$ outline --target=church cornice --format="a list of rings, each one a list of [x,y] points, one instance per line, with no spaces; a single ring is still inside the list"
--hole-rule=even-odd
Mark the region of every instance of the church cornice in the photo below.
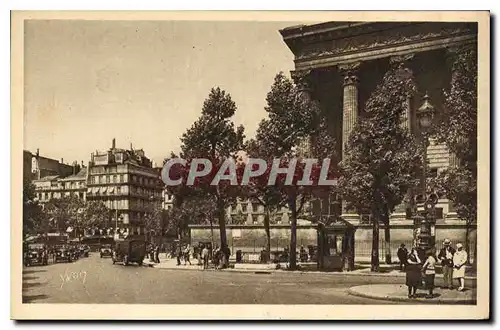
[[[306,26],[302,26],[281,30],[284,40],[295,55],[296,69],[315,67],[314,62],[328,60],[333,65],[347,61],[351,61],[365,53],[370,56],[375,57],[393,56],[415,48],[415,52],[428,50],[432,48],[442,48],[454,43],[477,39],[477,25],[473,23],[462,22],[454,23],[432,22],[423,23],[419,22],[355,22],[349,23],[335,22]],[[379,51],[381,56],[376,56]]]

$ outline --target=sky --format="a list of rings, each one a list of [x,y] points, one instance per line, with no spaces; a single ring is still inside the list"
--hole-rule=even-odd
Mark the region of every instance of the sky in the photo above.
[[[42,156],[58,159],[64,158],[64,162],[89,161],[92,151],[109,149],[114,137],[117,147],[128,148],[132,142],[134,148],[143,148],[148,157],[158,164],[173,151],[179,151],[181,134],[200,116],[203,103],[212,87],[218,86],[230,93],[238,108],[233,119],[236,125],[244,124],[247,137],[253,137],[260,120],[265,117],[265,98],[277,73],[283,70],[288,76],[293,67],[293,55],[282,39],[278,29],[305,23],[300,22],[129,21],[33,20],[25,23],[24,70],[25,77],[24,100],[24,149],[33,152],[39,149]]]

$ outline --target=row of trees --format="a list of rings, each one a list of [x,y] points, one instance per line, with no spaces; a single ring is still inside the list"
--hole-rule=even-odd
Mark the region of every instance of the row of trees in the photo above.
[[[72,228],[77,237],[81,237],[86,229],[93,228],[109,228],[112,224],[111,219],[112,215],[110,210],[101,202],[93,201],[85,202],[81,199],[75,196],[67,196],[52,199],[42,206],[35,197],[34,186],[30,181],[25,181],[23,187],[23,223],[24,235],[31,235],[42,234],[50,232],[66,232],[68,228]]]
[[[115,228],[116,215],[115,211],[109,209],[102,201],[84,201],[76,196],[64,196],[60,198],[53,198],[43,205],[35,198],[35,187],[31,182],[25,181],[23,187],[23,232],[25,236],[43,234],[50,232],[57,232],[61,233],[66,232],[69,227],[76,237],[80,238],[84,235],[86,230],[102,230],[106,233],[109,228]],[[159,206],[154,206],[151,203],[144,211],[144,228],[146,233],[150,236],[157,236],[167,234],[177,235],[178,229],[178,215],[173,211],[164,210]],[[181,231],[183,226],[179,224]]]
[[[226,208],[240,198],[262,205],[265,211],[264,225],[267,238],[267,250],[270,251],[270,216],[283,206],[287,206],[291,212],[290,269],[296,268],[296,233],[297,219],[304,210],[304,206],[314,198],[324,198],[334,193],[341,197],[347,208],[362,214],[371,214],[373,227],[372,270],[379,271],[379,226],[384,224],[386,241],[390,240],[389,219],[395,207],[403,202],[409,188],[416,186],[419,174],[425,161],[422,147],[408,130],[400,124],[402,115],[406,108],[408,95],[418,93],[413,77],[396,63],[389,69],[364,106],[363,112],[346,142],[346,157],[340,161],[336,153],[339,148],[317,103],[312,100],[282,73],[278,73],[266,98],[266,111],[268,116],[259,123],[255,138],[245,141],[244,127],[235,127],[232,120],[237,108],[230,95],[219,88],[213,88],[203,105],[201,115],[181,137],[181,154],[172,153],[170,158],[187,158],[187,167],[174,166],[170,172],[186,181],[190,164],[194,158],[210,158],[214,166],[207,176],[197,179],[194,186],[181,185],[168,187],[169,193],[174,195],[174,208],[168,210],[148,209],[144,224],[147,233],[173,233],[182,240],[190,223],[210,223],[215,218],[219,228],[223,251],[227,250],[226,225]],[[443,193],[455,204],[459,218],[469,225],[476,220],[477,204],[477,58],[475,49],[464,48],[458,51],[453,63],[450,89],[445,91],[444,109],[432,134],[458,157],[460,166],[442,172],[434,183],[434,189]],[[32,196],[32,187],[27,185],[23,191],[25,231],[41,230],[50,225],[60,228],[71,226],[75,228],[100,224],[110,218],[101,204],[90,203],[84,205],[72,198],[58,200],[48,204],[43,212]],[[245,164],[255,158],[266,159],[268,164],[278,157],[282,168],[299,158],[293,182],[285,184],[285,175],[278,175],[275,185],[268,186],[269,168],[260,176],[251,178],[247,185],[229,185],[230,180],[242,180]],[[301,164],[297,146],[305,140],[310,140],[310,155],[320,160],[327,158],[332,159],[327,178],[339,178],[337,186],[305,186],[299,183],[304,171],[311,170],[311,181],[319,180],[321,164]],[[236,160],[236,178],[229,177],[215,186],[209,185],[227,158]],[[260,165],[251,163],[252,170],[257,171]],[[50,217],[42,217],[41,213],[48,213]],[[226,168],[224,173],[229,175],[230,169]],[[204,165],[198,164],[198,169],[202,170]],[[242,151],[247,155],[242,159]],[[41,217],[44,221],[34,221]]]
[[[418,185],[419,174],[425,161],[423,149],[408,129],[399,124],[406,108],[408,96],[418,92],[412,75],[400,65],[394,64],[387,72],[366,103],[361,116],[346,142],[347,156],[339,163],[335,151],[340,149],[332,135],[318,105],[281,73],[277,75],[266,99],[268,118],[262,120],[258,127],[256,137],[244,142],[244,127],[235,127],[231,119],[235,114],[236,106],[229,94],[219,88],[212,89],[203,106],[201,117],[182,135],[180,155],[171,154],[171,158],[181,157],[188,160],[187,166],[178,169],[177,175],[186,180],[191,159],[198,157],[210,158],[215,165],[209,176],[195,182],[195,186],[187,187],[183,185],[168,188],[175,197],[175,212],[185,215],[183,225],[195,219],[217,219],[220,232],[222,247],[227,247],[225,226],[226,222],[225,209],[238,198],[248,199],[263,206],[265,211],[264,225],[267,238],[267,250],[270,251],[270,235],[269,226],[271,214],[283,206],[288,206],[291,216],[290,268],[296,268],[296,230],[297,218],[307,202],[316,197],[322,198],[332,193],[338,194],[346,203],[346,207],[362,214],[370,214],[373,221],[372,270],[379,271],[379,228],[382,223],[386,229],[385,238],[390,241],[389,219],[396,206],[402,203],[409,189]],[[456,205],[459,218],[471,223],[476,220],[476,175],[475,170],[477,155],[477,60],[474,49],[461,49],[453,64],[451,88],[445,92],[445,110],[439,118],[434,134],[440,142],[444,142],[461,160],[461,166],[442,173],[434,188],[445,193]],[[267,186],[269,172],[250,180],[248,186],[232,186],[226,181],[214,187],[209,184],[227,156],[237,160],[236,179],[240,182],[244,170],[242,165],[251,159],[242,160],[238,153],[243,150],[250,159],[257,158],[268,160],[268,164],[275,158],[280,158],[283,167],[299,155],[296,147],[305,139],[311,139],[312,157],[333,159],[329,177],[339,177],[338,186],[329,189],[316,186],[305,186],[297,184],[305,165],[299,163],[291,186],[284,184],[284,176],[279,177],[275,185]],[[316,180],[319,174],[317,164],[313,164],[312,180]],[[259,164],[252,164],[252,170],[258,171]],[[194,211],[191,205],[204,206]]]

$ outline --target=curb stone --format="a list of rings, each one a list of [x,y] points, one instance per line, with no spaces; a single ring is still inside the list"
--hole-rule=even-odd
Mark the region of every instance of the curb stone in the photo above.
[[[355,296],[372,299],[399,302],[412,302],[426,304],[435,304],[433,305],[442,304],[474,304],[477,302],[476,299],[459,299],[461,298],[454,299],[450,298],[434,299],[429,299],[421,298],[411,299],[404,296],[390,296],[386,294],[378,294],[368,293],[360,291],[360,288],[371,286],[369,285],[358,286],[352,287],[347,290],[348,294]]]
[[[308,275],[306,274],[315,275],[342,276],[367,276],[390,277],[404,277],[404,274],[398,275],[400,274],[374,273],[368,272],[364,273],[354,272],[332,272],[310,271],[292,271],[269,269],[264,270],[262,269],[233,269],[223,269],[218,271],[232,272],[241,273],[252,273],[263,274],[261,273],[272,274],[276,273],[283,274],[301,274]],[[158,267],[157,264],[151,264],[150,268],[151,267],[158,269],[171,270],[180,271],[178,270],[193,271],[203,271],[203,269],[193,268],[188,268]],[[465,276],[465,280],[477,280],[476,277]],[[435,278],[441,278],[444,276],[442,274],[438,274]],[[216,269],[208,269],[214,271]]]

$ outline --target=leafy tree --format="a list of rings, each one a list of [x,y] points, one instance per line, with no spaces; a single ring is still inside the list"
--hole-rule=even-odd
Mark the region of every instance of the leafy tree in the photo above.
[[[85,229],[92,227],[104,228],[108,228],[110,225],[111,215],[112,217],[111,210],[101,201],[88,201],[84,204],[83,215]]]
[[[268,166],[264,175],[254,177],[249,180],[248,186],[244,187],[243,191],[243,195],[249,198],[252,202],[256,202],[264,207],[264,219],[263,223],[266,235],[266,251],[271,251],[270,227],[271,215],[276,213],[281,207],[286,206],[288,200],[284,194],[280,190],[278,186],[274,185],[267,185],[270,168],[269,164],[272,164],[272,159],[269,159],[269,155],[273,155],[271,150],[266,150],[265,141],[251,139],[253,140],[248,141],[246,149],[248,154],[251,158],[266,159]],[[258,136],[261,140],[266,135],[262,132],[266,126],[262,124],[269,122],[264,120],[261,124],[258,129]],[[257,165],[252,167],[253,171],[257,170]]]
[[[144,220],[144,227],[146,236],[150,241],[155,237],[161,236],[163,227],[163,219],[164,215],[163,211],[164,211],[161,207],[161,205],[149,203],[146,209]]]
[[[225,159],[231,157],[236,157],[236,153],[241,150],[243,146],[244,132],[243,126],[235,127],[231,119],[236,110],[236,105],[229,94],[217,87],[212,89],[208,97],[203,104],[202,113],[198,119],[183,135],[181,139],[182,156],[187,159],[200,158],[207,158],[211,159],[214,165],[213,171],[217,170]],[[221,247],[225,252],[228,248],[225,224],[226,218],[225,210],[228,204],[237,196],[237,193],[230,184],[224,185],[212,186],[205,180],[200,180],[193,190],[186,187],[188,191],[187,195],[192,194],[197,194],[193,191],[200,191],[213,197],[215,201],[216,209],[216,216],[218,220],[221,240]],[[229,256],[225,255],[225,262],[227,263]]]
[[[231,223],[236,224],[245,224],[247,220],[247,216],[240,210],[238,210],[238,212],[234,215],[231,216]]]
[[[45,228],[46,218],[44,213],[42,207],[36,199],[35,196],[35,186],[28,180],[23,180],[23,231],[24,235],[31,235],[35,234],[40,231],[45,232],[47,228]]]
[[[379,228],[380,222],[389,227],[389,216],[396,206],[400,204],[409,188],[418,184],[417,174],[423,163],[423,151],[406,129],[400,125],[400,119],[405,108],[408,93],[415,93],[416,87],[411,76],[405,73],[402,67],[393,65],[385,75],[382,82],[376,88],[366,103],[365,110],[366,115],[359,119],[347,142],[345,159],[341,162],[341,176],[339,181],[340,193],[347,203],[347,207],[356,210],[360,213],[371,213],[373,225],[371,271],[379,271]]]
[[[266,219],[265,223],[268,245],[270,241],[269,234],[269,221],[270,213],[279,208],[284,204],[289,206],[291,214],[290,257],[289,266],[292,270],[296,268],[296,243],[297,217],[302,211],[305,204],[312,195],[328,194],[331,187],[306,186],[298,185],[298,181],[302,178],[305,169],[304,164],[298,161],[292,185],[285,184],[285,175],[279,175],[274,186],[267,186],[267,179],[270,173],[272,158],[281,158],[281,167],[286,167],[297,155],[297,145],[305,139],[312,139],[314,146],[312,152],[320,157],[331,156],[331,151],[336,149],[330,135],[328,140],[333,143],[328,146],[329,153],[319,144],[314,143],[317,138],[322,135],[328,135],[326,123],[316,102],[311,101],[308,95],[296,87],[281,71],[275,78],[271,89],[266,98],[267,104],[265,109],[268,114],[268,118],[261,121],[257,133],[256,139],[248,142],[247,147],[250,156],[266,159],[268,165],[267,170],[262,176],[255,178],[250,186],[250,196],[266,207]],[[316,184],[319,177],[320,165],[315,163],[310,177]],[[334,158],[331,164],[335,164]]]
[[[437,188],[445,193],[446,197],[451,200],[456,208],[457,216],[466,223],[466,233],[465,248],[469,253],[469,233],[471,224],[477,221],[477,51],[474,45],[457,48],[453,57],[450,89],[444,92],[445,96],[444,108],[435,132],[438,142],[445,143],[450,151],[455,154],[459,162],[458,166],[451,167],[440,173],[436,181]]]
[[[80,238],[83,230],[89,226],[87,220],[84,216],[84,201],[77,197],[72,195],[70,196],[64,196],[61,198],[52,198],[45,206],[47,213],[51,219],[51,227],[60,232],[65,232],[68,227],[72,227],[76,236]]]
[[[184,196],[183,202],[181,203],[176,199],[174,199],[174,207],[166,211],[165,212],[163,227],[163,232],[169,236],[173,236],[182,241],[189,236],[189,231],[188,224],[212,224],[212,219],[214,218],[216,209],[215,206],[215,201],[212,196],[200,195],[198,196]]]

